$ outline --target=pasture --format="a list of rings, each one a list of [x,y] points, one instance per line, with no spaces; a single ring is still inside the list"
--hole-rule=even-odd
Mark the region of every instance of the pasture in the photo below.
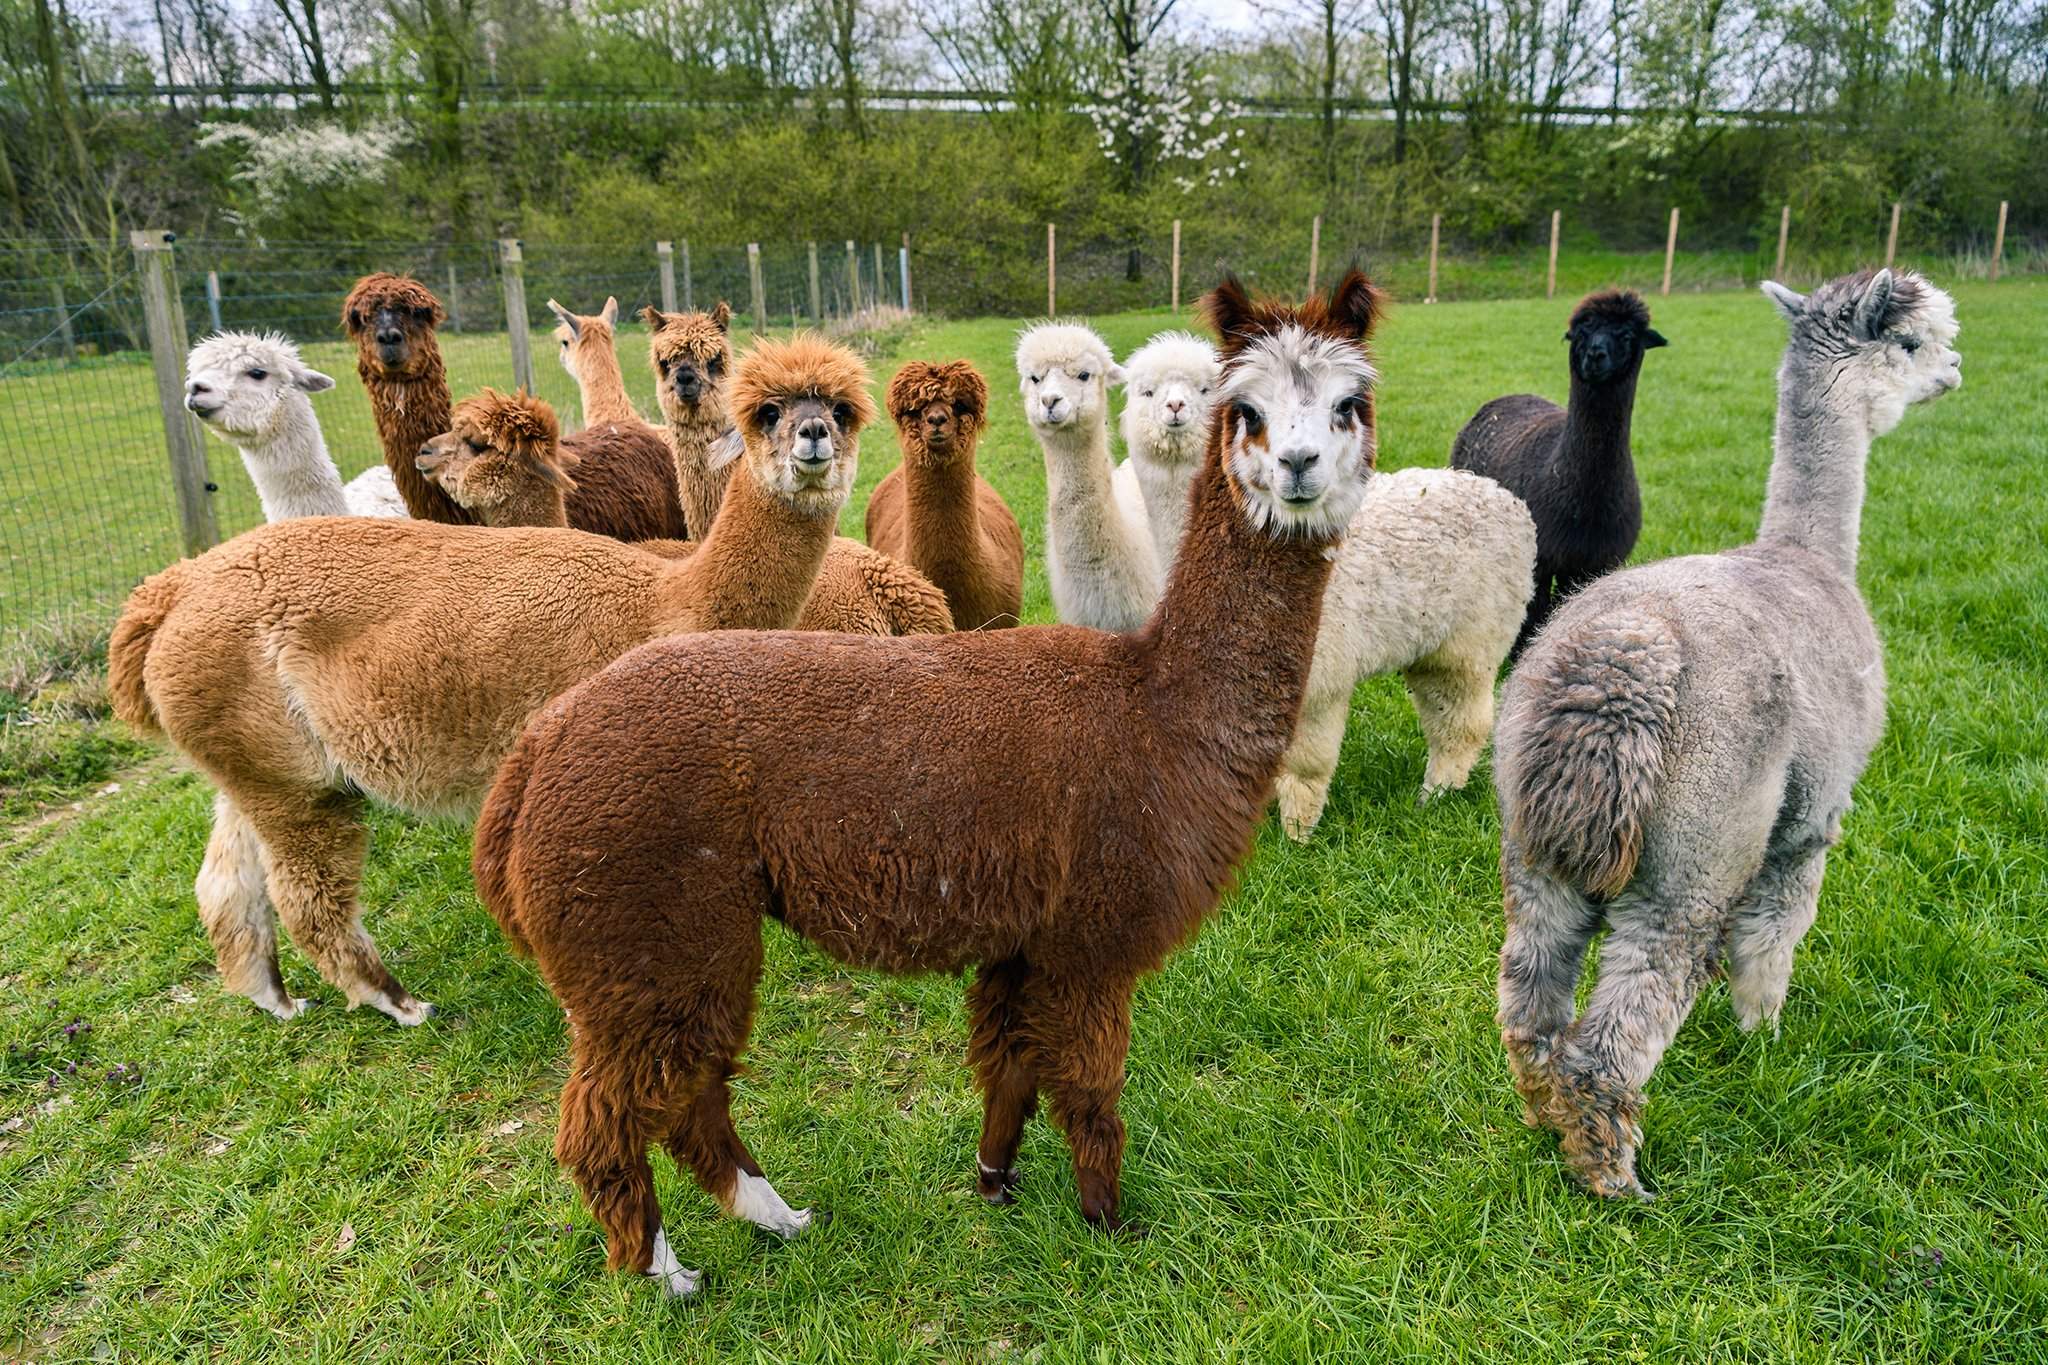
[[[369,924],[397,974],[441,1011],[417,1031],[342,1005],[303,959],[286,954],[287,987],[323,1003],[285,1026],[219,990],[191,894],[211,811],[205,782],[153,758],[59,817],[5,832],[0,866],[0,1352],[26,1359],[777,1359],[1008,1361],[1235,1359],[2043,1360],[2048,1344],[2048,511],[2038,489],[2048,466],[2048,280],[1955,286],[1966,383],[1875,446],[1860,577],[1888,648],[1890,730],[1860,785],[1776,1039],[1737,1031],[1721,986],[1707,992],[1652,1082],[1641,1171],[1662,1197],[1649,1207],[1600,1205],[1567,1185],[1550,1138],[1522,1127],[1491,1016],[1500,922],[1497,824],[1485,765],[1468,791],[1416,808],[1424,747],[1397,679],[1360,687],[1328,813],[1309,847],[1290,846],[1269,820],[1239,884],[1199,940],[1138,992],[1127,1092],[1124,1209],[1149,1235],[1108,1240],[1080,1221],[1061,1137],[1042,1121],[1026,1130],[1019,1204],[990,1210],[973,1193],[979,1103],[965,1067],[961,982],[847,972],[773,926],[747,1072],[734,1084],[737,1125],[782,1193],[833,1218],[790,1245],[729,1219],[660,1157],[656,1179],[682,1262],[707,1271],[696,1302],[664,1303],[644,1279],[604,1274],[602,1239],[549,1152],[566,1049],[562,1016],[529,964],[512,957],[470,888],[468,830],[378,816],[364,891]],[[1754,532],[1767,464],[1782,323],[1754,291],[1651,300],[1669,346],[1645,363],[1633,436],[1645,507],[1638,560],[1733,545]],[[1567,299],[1397,306],[1379,340],[1381,468],[1442,463],[1456,429],[1485,398],[1524,389],[1564,397]],[[1042,568],[1044,470],[1016,406],[1010,319],[926,325],[874,364],[879,382],[907,355],[975,360],[997,396],[979,460],[1025,527],[1027,621],[1051,620]],[[367,404],[336,346],[307,356],[345,382],[314,402],[345,472],[375,458]],[[158,510],[113,500],[80,538],[131,546],[138,573],[172,554],[168,494]],[[897,462],[892,432],[872,429],[844,529],[858,536],[867,492]],[[1173,320],[1156,311],[1095,320],[1120,355]],[[137,459],[156,458],[150,407],[89,417],[135,424]],[[644,332],[625,329],[621,359],[644,404]],[[254,506],[231,450],[212,445],[216,478]],[[450,355],[457,394],[505,371]],[[548,350],[536,346],[544,393],[574,394]],[[39,377],[53,424],[67,413],[66,376]]]

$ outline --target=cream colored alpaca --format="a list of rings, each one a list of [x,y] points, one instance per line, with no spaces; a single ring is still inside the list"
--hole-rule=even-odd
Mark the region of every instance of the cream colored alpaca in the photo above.
[[[726,387],[732,364],[729,334],[730,307],[721,299],[709,313],[664,313],[650,305],[641,313],[650,328],[649,349],[658,403],[667,421],[663,430],[674,458],[682,509],[690,538],[697,539],[717,515],[729,466],[714,457],[713,449],[729,428]]]
[[[1127,517],[1148,526],[1161,570],[1173,564],[1185,526],[1190,480],[1204,453],[1209,416],[1216,399],[1221,367],[1213,344],[1187,332],[1167,332],[1154,336],[1124,364],[1125,404],[1120,424],[1127,455],[1114,474],[1114,491]]]
[[[874,417],[865,364],[816,337],[758,344],[734,376],[732,404],[744,435],[720,515],[702,546],[679,562],[603,537],[562,529],[505,530],[377,520],[316,518],[267,525],[150,578],[130,596],[110,642],[109,675],[117,712],[133,727],[163,733],[220,787],[214,832],[196,890],[225,985],[285,1020],[306,1006],[285,991],[276,958],[275,917],[347,998],[416,1025],[431,1009],[397,983],[363,928],[357,894],[366,842],[361,809],[366,796],[430,817],[473,813],[498,763],[531,715],[549,699],[643,641],[685,630],[792,627],[807,597],[856,474],[858,431]]]

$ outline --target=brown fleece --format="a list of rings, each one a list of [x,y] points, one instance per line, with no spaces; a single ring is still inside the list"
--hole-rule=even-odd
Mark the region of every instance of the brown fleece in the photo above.
[[[668,442],[659,431],[637,421],[588,426],[561,439],[563,451],[579,460],[575,489],[568,495],[566,510],[571,527],[627,541],[684,537],[688,527],[678,496],[673,460]]]
[[[525,393],[505,394],[489,388],[455,406],[450,432],[428,444],[422,456],[423,475],[489,527],[547,526],[566,527],[565,495],[576,486],[568,471],[576,466],[577,456],[561,451],[557,416],[549,403]]]
[[[996,490],[975,472],[975,446],[986,419],[988,392],[984,379],[966,360],[940,365],[915,360],[896,372],[885,400],[897,428],[904,459],[875,489],[866,509],[866,533],[871,546],[916,567],[944,591],[955,623],[966,630],[1018,625],[1022,597],[1023,547],[1019,523]]]
[[[386,273],[373,273],[358,280],[342,305],[342,326],[357,346],[357,369],[370,398],[386,464],[413,519],[468,525],[473,520],[441,490],[426,482],[415,466],[416,453],[424,443],[449,429],[450,395],[435,330],[446,316],[440,301],[420,281]],[[396,366],[386,366],[375,343],[376,319],[380,312],[392,313],[407,336],[404,359]]]
[[[656,379],[658,403],[666,419],[665,433],[669,443],[684,519],[695,539],[716,517],[729,469],[712,458],[712,446],[729,427],[725,389],[733,363],[728,331],[731,308],[721,299],[709,313],[664,313],[650,305],[641,314],[650,327],[650,367]],[[674,375],[686,369],[703,380],[697,398],[687,401],[674,389]]]
[[[496,780],[479,822],[474,862],[480,896],[514,942],[530,949],[575,1026],[556,1149],[607,1234],[611,1265],[645,1271],[661,1217],[645,1152],[658,1141],[730,1207],[738,1173],[760,1171],[731,1125],[725,1086],[749,1031],[768,915],[843,961],[895,972],[954,972],[976,963],[969,1056],[986,1101],[979,1157],[984,1197],[1008,1199],[1022,1126],[1043,1090],[1068,1137],[1085,1217],[1116,1227],[1124,1130],[1118,1112],[1135,982],[1197,931],[1248,850],[1300,707],[1330,567],[1329,538],[1254,530],[1225,457],[1229,434],[1218,420],[1193,487],[1187,538],[1157,612],[1133,635],[1051,626],[887,641],[794,633],[674,637],[642,647],[553,703],[530,726]],[[1371,306],[1347,277],[1342,310],[1268,310],[1268,327],[1298,321],[1362,348]],[[1228,330],[1260,323],[1223,300],[1215,311]]]
[[[120,713],[139,727],[162,732],[221,788],[223,810],[208,863],[264,855],[263,867],[218,867],[200,883],[201,914],[218,949],[224,982],[257,988],[278,979],[270,905],[331,983],[408,1023],[424,1010],[389,974],[360,923],[357,893],[365,842],[360,808],[366,795],[425,815],[471,811],[527,718],[548,699],[641,641],[684,630],[792,627],[809,595],[850,485],[858,445],[853,423],[837,422],[825,481],[797,466],[795,420],[748,413],[751,422],[718,521],[689,558],[675,561],[605,538],[563,529],[497,530],[367,518],[308,518],[270,524],[153,576],[136,590],[116,629],[109,668]],[[864,411],[866,372],[848,353],[830,352],[816,374],[789,363],[790,346],[764,342],[754,355],[798,390],[824,393],[828,413]],[[213,887],[267,881],[268,898],[211,899]],[[227,955],[252,951],[268,959],[254,964]]]

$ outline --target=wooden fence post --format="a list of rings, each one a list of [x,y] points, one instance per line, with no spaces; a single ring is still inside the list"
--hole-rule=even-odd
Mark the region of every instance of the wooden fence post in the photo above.
[[[904,311],[912,311],[912,294],[909,262],[910,250],[910,234],[906,232],[902,234],[900,267],[901,268],[903,303]]]
[[[747,248],[749,276],[754,324],[757,330],[766,332],[770,325],[767,310],[767,304],[759,244],[750,242]]]
[[[881,304],[886,298],[886,287],[884,282],[882,246],[877,240],[872,245],[873,253],[874,287],[874,299],[877,304]]]
[[[1311,297],[1315,294],[1319,263],[1321,215],[1317,213],[1312,220],[1311,246],[1306,297]]]
[[[808,245],[808,287],[811,315],[813,322],[821,322],[823,318],[821,280],[818,250],[816,241],[810,241]]]
[[[1680,209],[1673,205],[1670,216],[1661,293],[1668,296],[1670,288],[1680,216]]]
[[[71,317],[61,280],[52,279],[51,292],[63,354],[67,363],[77,360],[76,346]],[[2001,242],[2003,214],[2001,209]]]
[[[523,249],[520,240],[507,238],[499,240],[506,322],[515,386],[531,393],[535,387],[530,342],[530,321],[527,313],[523,274]]]
[[[2006,229],[2008,205],[2007,201],[2000,201],[1992,256],[1989,271],[1989,282],[1996,282],[1999,277],[2003,243]],[[69,331],[67,322],[66,330],[67,342],[67,351]]]
[[[848,305],[849,314],[858,314],[861,309],[861,290],[855,242],[847,239],[845,246],[849,288]]]
[[[1437,301],[1438,259],[1441,218],[1440,212],[1432,214],[1429,263],[1428,286],[1425,303],[1432,304]]]
[[[681,246],[683,277],[683,291],[682,306],[684,311],[694,311],[694,283],[689,239],[682,239]]]
[[[1180,310],[1181,246],[1182,220],[1176,218],[1172,224],[1171,275],[1171,309],[1176,315]]]
[[[658,261],[661,307],[664,313],[676,312],[676,298],[673,241],[662,240],[655,243]]]
[[[1554,298],[1555,292],[1561,218],[1561,210],[1552,210],[1546,293],[1546,298]]]
[[[1789,233],[1790,204],[1782,205],[1780,228],[1773,279],[1783,281]]]
[[[1885,259],[1885,267],[1889,269],[1894,263],[1901,215],[1901,203],[1895,200],[1891,210]]]
[[[172,256],[172,232],[132,230],[131,245],[135,254],[142,287],[142,299],[169,460],[171,465],[185,554],[199,554],[219,541],[210,495],[215,489],[208,475],[203,433],[195,416],[184,407],[183,367],[188,341]]]
[[[456,265],[451,261],[447,268],[447,293],[446,306],[449,317],[449,327],[452,332],[459,333],[464,330],[460,288]]]
[[[1047,266],[1047,318],[1056,317],[1056,225],[1048,221],[1046,240]]]
[[[224,331],[222,319],[222,301],[221,290],[217,270],[208,270],[206,278],[206,292],[211,330],[216,334]]]

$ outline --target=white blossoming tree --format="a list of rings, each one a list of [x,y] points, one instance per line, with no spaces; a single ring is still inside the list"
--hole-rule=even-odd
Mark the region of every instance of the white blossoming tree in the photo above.
[[[234,215],[243,226],[268,231],[321,211],[336,192],[347,192],[383,180],[394,167],[394,154],[406,136],[394,125],[373,125],[353,130],[335,123],[311,122],[277,128],[260,128],[238,123],[202,124],[199,147],[228,150],[240,164],[231,179],[243,190],[243,209]]]
[[[1236,174],[1243,164],[1241,107],[1219,95],[1215,75],[1197,73],[1190,53],[1157,41],[1117,60],[1098,100],[1087,108],[1104,157],[1119,167],[1126,191],[1140,193],[1161,173],[1185,194],[1202,185],[1213,186]]]

